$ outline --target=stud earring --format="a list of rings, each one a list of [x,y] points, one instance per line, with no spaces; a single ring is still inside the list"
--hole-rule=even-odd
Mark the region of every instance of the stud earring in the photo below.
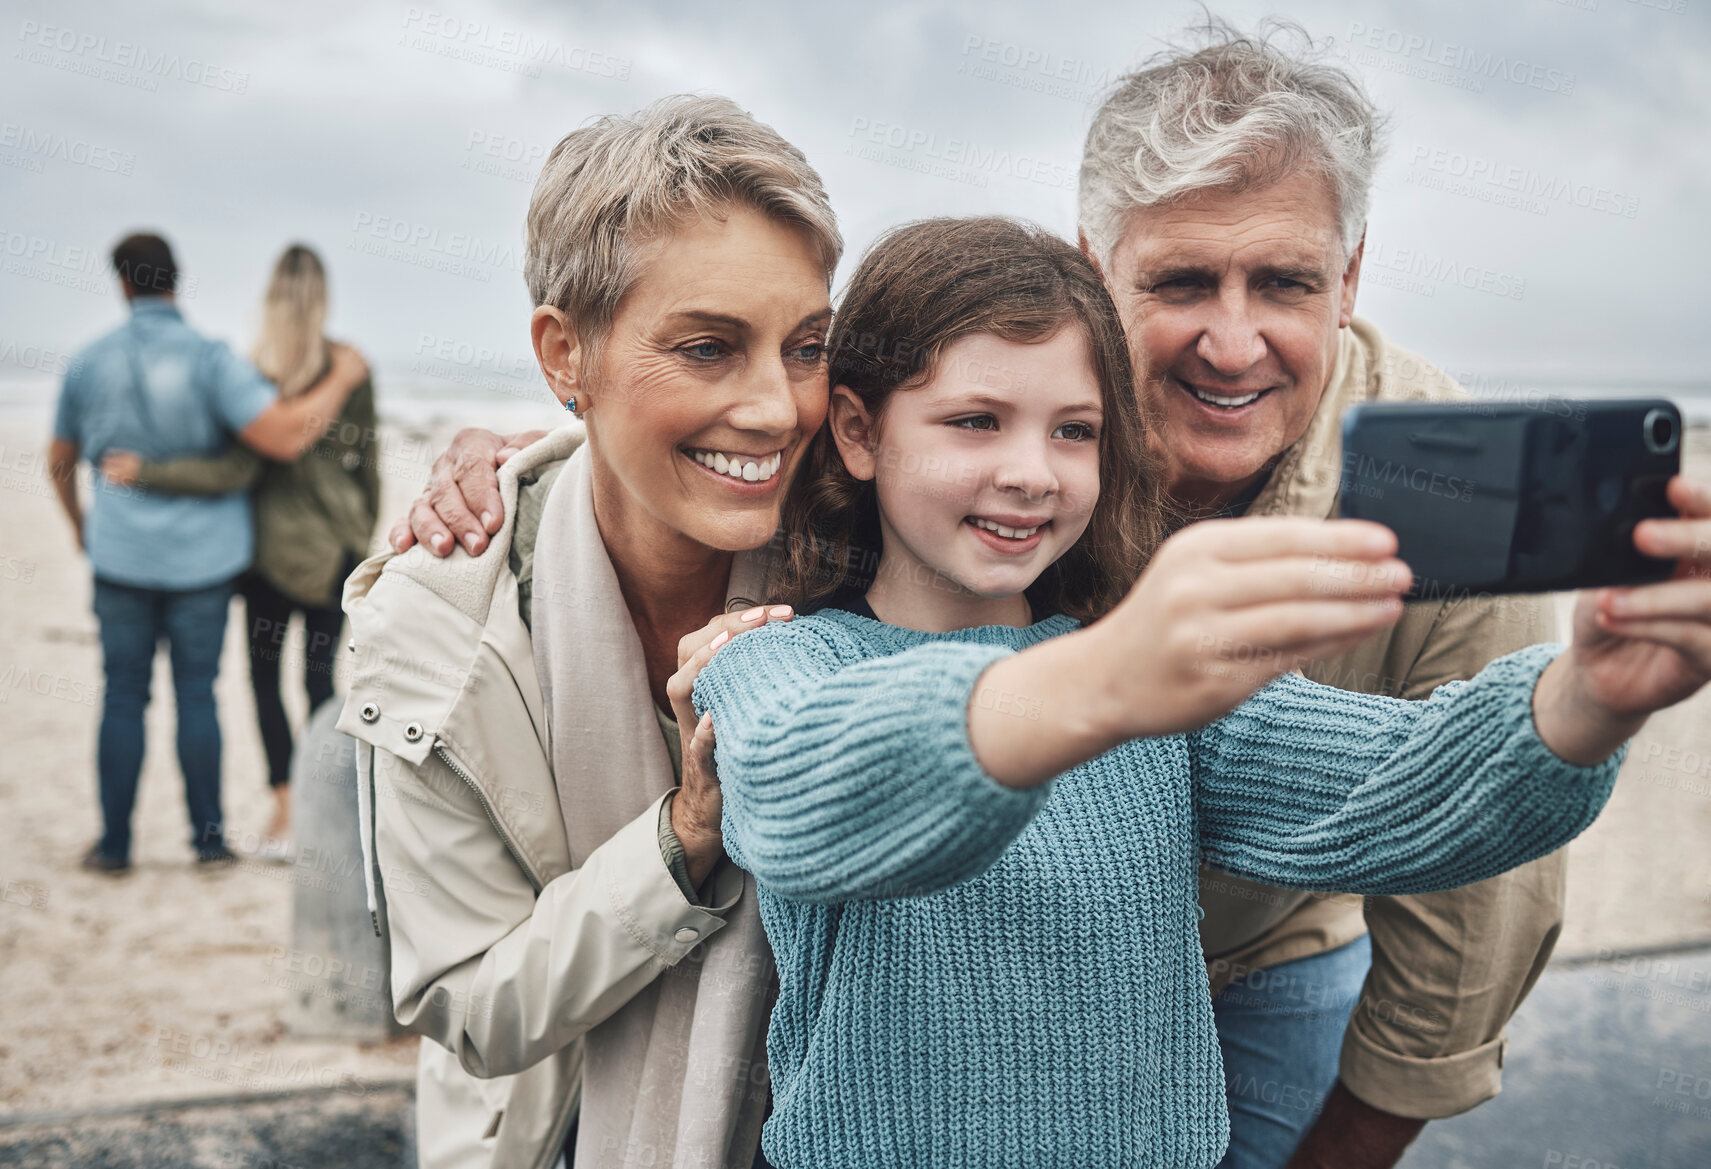
[[[565,402],[565,409],[575,415],[577,406],[575,396],[571,395]]]

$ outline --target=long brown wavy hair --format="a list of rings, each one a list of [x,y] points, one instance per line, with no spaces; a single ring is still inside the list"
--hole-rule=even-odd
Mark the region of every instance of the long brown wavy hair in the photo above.
[[[1126,340],[1116,308],[1091,262],[1074,247],[1038,226],[1002,217],[930,218],[888,231],[867,251],[846,287],[829,339],[829,383],[853,390],[876,420],[891,393],[927,384],[945,347],[963,337],[984,333],[1023,343],[1046,341],[1068,325],[1085,331],[1102,397],[1103,419],[1099,437],[1100,494],[1082,537],[1026,591],[1036,614],[1064,613],[1086,622],[1106,614],[1125,595],[1167,531],[1161,473],[1139,410]],[[866,590],[880,561],[881,539],[875,485],[852,476],[844,464],[828,425],[815,434],[796,474],[781,515],[782,554],[769,593],[810,612],[845,590]]]

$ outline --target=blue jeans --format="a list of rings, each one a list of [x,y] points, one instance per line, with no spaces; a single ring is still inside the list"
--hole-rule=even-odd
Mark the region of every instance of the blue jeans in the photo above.
[[[1221,991],[1212,1002],[1223,1060],[1231,1128],[1230,1146],[1218,1169],[1282,1169],[1322,1109],[1324,1099],[1336,1082],[1343,1035],[1371,964],[1370,938],[1366,935],[1336,950],[1248,973]]]
[[[194,590],[160,590],[123,585],[96,578],[93,608],[99,624],[105,676],[102,718],[98,738],[98,774],[104,829],[99,848],[109,859],[128,861],[131,843],[131,821],[144,750],[144,712],[149,702],[154,656],[160,639],[168,642],[177,709],[177,750],[184,781],[194,847],[199,853],[224,847],[220,791],[222,744],[213,691],[233,588],[232,580]]]

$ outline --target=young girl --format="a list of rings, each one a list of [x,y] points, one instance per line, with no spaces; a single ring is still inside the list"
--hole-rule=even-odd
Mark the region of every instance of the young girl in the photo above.
[[[1224,1085],[1195,923],[1198,862],[1270,883],[1373,893],[1419,892],[1476,882],[1562,846],[1591,822],[1612,789],[1622,742],[1646,716],[1702,685],[1711,664],[1636,638],[1585,597],[1571,651],[1535,646],[1417,704],[1323,688],[1287,672],[1291,661],[1334,652],[1395,619],[1410,580],[1388,531],[1371,524],[1268,519],[1200,523],[1161,544],[1161,507],[1117,317],[1091,265],[1067,243],[1011,221],[935,220],[894,230],[870,251],[851,280],[831,340],[832,408],[784,511],[785,597],[810,616],[708,641],[687,660],[671,691],[703,712],[687,755],[706,767],[715,732],[727,851],[756,877],[781,986],[767,1041],[775,1100],[762,1148],[781,1169],[859,1165],[1214,1165],[1227,1143]],[[1675,483],[1676,506],[1711,514],[1689,483]],[[1646,636],[1686,643],[1689,634],[1648,625]]]

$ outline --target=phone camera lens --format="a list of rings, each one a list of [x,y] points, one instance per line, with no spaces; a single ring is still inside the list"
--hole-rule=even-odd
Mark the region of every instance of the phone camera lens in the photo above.
[[[1667,454],[1675,450],[1679,438],[1675,420],[1672,414],[1661,409],[1653,409],[1646,414],[1643,423],[1643,436],[1648,449],[1657,454]]]

